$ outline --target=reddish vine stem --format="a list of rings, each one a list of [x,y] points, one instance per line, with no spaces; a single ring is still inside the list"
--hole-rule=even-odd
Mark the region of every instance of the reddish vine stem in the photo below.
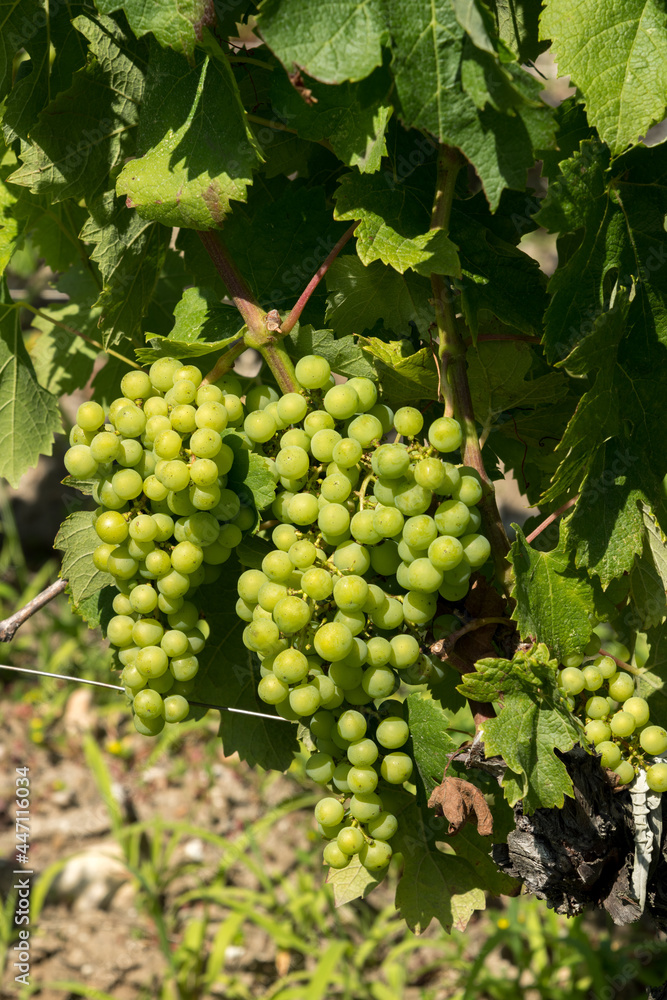
[[[315,289],[342,249],[352,236],[360,222],[355,222],[342,236],[313,276],[281,326],[283,334],[289,333],[294,327]]]
[[[217,234],[213,231],[198,231],[199,237],[243,318],[249,330],[260,336],[265,330],[265,318],[266,314],[257,302],[252,292]]]
[[[578,498],[578,494],[577,496],[568,501],[545,519],[525,540],[529,544],[536,538],[552,523],[563,513],[574,505]]]
[[[453,289],[445,277],[433,273],[431,277],[434,306],[439,338],[439,357],[443,371],[441,380],[445,396],[445,416],[456,415],[463,433],[462,452],[463,463],[475,469],[482,481],[483,495],[478,505],[491,547],[497,576],[509,602],[511,598],[511,568],[506,557],[509,550],[509,543],[497,507],[493,486],[484,467],[467,375],[466,360],[466,349],[455,314]],[[438,155],[438,176],[430,229],[448,231],[457,173],[463,162],[459,152],[443,145]]]
[[[493,624],[516,625],[510,619],[503,617],[492,616],[474,620],[434,644],[431,648],[431,652],[438,654],[443,651],[448,651],[449,648],[454,646],[457,641],[465,635],[480,628]]]
[[[6,619],[0,622],[0,642],[6,642],[12,640],[17,630],[34,614],[65,590],[68,584],[66,580],[60,579],[48,587],[25,605],[22,609]]]

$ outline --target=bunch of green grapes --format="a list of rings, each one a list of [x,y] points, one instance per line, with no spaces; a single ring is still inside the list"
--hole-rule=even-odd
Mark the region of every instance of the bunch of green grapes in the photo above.
[[[158,733],[166,722],[181,722],[189,714],[188,700],[209,630],[191,599],[199,585],[213,583],[246,530],[254,527],[256,516],[226,484],[236,454],[222,438],[226,428],[242,415],[239,381],[229,377],[216,385],[203,385],[200,370],[169,357],[156,360],[148,373],[133,370],[121,379],[121,396],[112,402],[107,417],[98,402],[85,402],[79,408],[64,461],[69,474],[80,480],[93,480],[93,497],[98,504],[93,523],[100,541],[91,558],[96,568],[110,573],[119,592],[113,600],[114,617],[108,622],[107,635],[122,666],[122,682],[132,700],[136,729],[149,736]]]
[[[667,730],[657,725],[649,725],[650,709],[646,700],[636,695],[634,678],[627,671],[619,670],[615,660],[609,655],[591,656],[589,651],[587,665],[584,665],[584,655],[573,655],[565,660],[559,678],[560,686],[570,698],[575,699],[575,711],[579,712],[585,724],[584,730],[586,737],[600,756],[602,765],[614,771],[622,785],[633,781],[639,769],[644,769],[649,788],[658,793],[667,792],[667,763],[660,760],[649,762],[647,758],[660,757],[667,752]],[[601,646],[594,636],[588,649],[594,652]]]
[[[331,841],[324,849],[325,863],[343,869],[355,854],[370,871],[386,867],[398,821],[389,808],[392,790],[410,781],[414,763],[408,751],[409,732],[400,701],[392,698],[402,681],[416,683],[439,670],[421,650],[421,637],[436,613],[439,597],[453,603],[466,596],[472,572],[484,564],[491,553],[488,540],[478,532],[481,518],[475,505],[483,494],[477,474],[440,458],[458,448],[462,438],[458,422],[444,417],[431,424],[426,442],[420,439],[424,418],[414,407],[403,407],[395,413],[378,400],[374,382],[358,377],[336,386],[325,358],[310,356],[299,360],[295,371],[300,384],[310,392],[314,409],[300,392],[273,398],[271,392],[248,394],[244,433],[264,455],[279,490],[272,507],[271,547],[258,567],[245,570],[238,580],[237,615],[246,623],[243,643],[261,659],[260,698],[287,719],[307,724],[316,750],[305,765],[308,775],[331,792],[315,808],[320,832]],[[393,430],[398,435],[392,443],[380,443]]]

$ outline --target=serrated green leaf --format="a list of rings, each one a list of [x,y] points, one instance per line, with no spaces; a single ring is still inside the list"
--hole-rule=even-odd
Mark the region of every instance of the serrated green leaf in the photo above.
[[[236,451],[233,466],[228,474],[227,483],[228,488],[236,492],[239,497],[242,506],[249,506],[259,512],[270,506],[275,497],[276,489],[275,481],[269,470],[267,462],[264,456],[240,449]]]
[[[17,161],[13,152],[0,146],[3,155],[0,161],[0,277],[4,274],[5,269],[11,258],[19,240],[20,231],[15,211],[16,197],[16,190],[4,182],[16,166]]]
[[[30,353],[36,376],[41,386],[56,397],[73,392],[84,387],[91,375],[100,350],[90,345],[80,337],[74,336],[48,322],[41,317],[36,317],[34,325],[46,330],[37,339]],[[51,310],[50,314],[64,322],[67,322],[66,308]],[[77,313],[77,306],[72,306],[70,312]]]
[[[19,318],[19,307],[12,302],[6,283],[3,278],[0,284],[0,475],[16,488],[27,469],[36,465],[40,455],[51,455],[54,436],[63,429],[57,399],[39,384],[31,361],[24,344]]]
[[[663,4],[656,0],[619,0],[601,5],[594,0],[547,0],[540,21],[540,36],[552,43],[560,74],[569,74],[584,94],[589,121],[596,127],[601,137],[616,156],[647,132],[651,125],[663,118],[667,97],[667,15]]]
[[[21,155],[24,164],[11,176],[12,183],[24,186],[36,193],[49,192],[52,201],[85,198],[90,205],[108,188],[109,172],[120,166],[134,152],[135,128],[143,93],[146,47],[122,31],[113,20],[85,13],[74,19],[75,28],[88,40],[91,56],[86,67],[76,72],[68,89],[58,94],[40,115],[38,123],[30,132],[30,145],[24,145]]]
[[[112,605],[114,598],[118,592],[115,585],[107,585],[89,596],[80,600],[76,606],[76,611],[88,625],[91,629],[100,628],[105,636],[109,620],[115,615]]]
[[[648,658],[644,668],[641,673],[636,679],[636,694],[648,700],[650,705],[651,715],[651,723],[667,728],[667,631],[664,626],[648,629],[646,634],[650,649]]]
[[[376,0],[325,0],[316,6],[309,0],[264,0],[260,7],[259,31],[263,39],[290,73],[295,67],[324,82],[339,84],[349,80],[361,80],[382,63],[381,43],[384,38],[385,30],[380,3]]]
[[[169,3],[159,2],[147,3],[143,0],[96,0],[96,6],[102,14],[111,14],[119,10],[123,10],[135,35],[139,38],[151,31],[161,46],[185,55],[192,63],[195,47],[201,38],[202,26],[215,26],[215,0],[178,0]]]
[[[442,781],[444,772],[449,762],[449,753],[455,750],[457,745],[447,733],[450,718],[435,701],[413,692],[406,699],[413,755],[422,788],[418,787],[418,794],[423,793],[425,805],[433,791]]]
[[[343,869],[329,869],[326,881],[333,889],[335,905],[340,906],[358,899],[363,899],[380,883],[386,874],[386,870],[378,874],[373,874],[362,865],[358,855],[354,855],[347,866]]]
[[[345,83],[334,86],[327,86],[306,77],[303,82],[311,92],[310,102],[306,103],[284,72],[273,72],[270,88],[271,104],[280,121],[296,131],[300,138],[315,142],[327,142],[339,158],[348,165],[356,167],[362,173],[370,173],[379,170],[382,158],[386,153],[385,131],[393,110],[382,101],[392,85],[385,70],[377,70],[367,79],[358,84]]]
[[[429,300],[431,295],[430,282],[421,276],[410,274],[401,275],[377,261],[365,267],[356,256],[345,255],[336,259],[325,276],[328,293],[326,319],[339,337],[372,329],[380,319],[398,336],[407,336],[412,322],[416,324],[421,334],[426,337],[429,325],[433,320],[433,312]]]
[[[335,339],[331,330],[316,330],[310,325],[295,327],[284,341],[284,345],[290,356],[296,360],[307,355],[315,354],[326,359],[332,371],[348,377],[360,376],[375,379],[376,375],[375,369],[365,356],[361,348],[351,336],[346,336]]]
[[[534,351],[527,343],[498,341],[481,343],[468,349],[466,357],[468,368],[468,377],[475,416],[479,423],[489,426],[502,411],[514,409],[540,408],[554,403],[563,398],[568,391],[567,380],[561,373],[554,372],[535,378],[527,378],[534,360]]]
[[[213,38],[205,32],[208,55],[198,52],[192,69],[174,52],[152,47],[146,83],[146,93],[139,124],[138,148],[140,157],[125,165],[118,178],[116,188],[143,217],[168,225],[205,230],[220,227],[230,210],[230,201],[245,201],[253,172],[261,163],[261,155],[248,125],[231,68]]]
[[[545,645],[541,644],[527,651],[518,651],[512,660],[487,658],[477,662],[475,673],[466,675],[459,689],[466,697],[482,701],[500,701],[501,706],[497,717],[486,721],[482,727],[486,756],[501,755],[512,773],[506,772],[503,783],[510,806],[522,799],[524,812],[531,815],[537,808],[562,808],[565,795],[572,796],[572,783],[564,764],[554,755],[554,749],[564,752],[572,748],[581,735],[557,684],[558,664]]]
[[[21,187],[14,187],[14,191],[18,196],[13,211],[16,218],[20,222],[25,235],[29,235],[31,242],[53,271],[64,272],[72,265],[81,262],[84,250],[79,239],[79,234],[87,216],[86,208],[71,201],[53,202],[48,194],[36,195]]]
[[[91,257],[99,267],[104,283],[96,305],[100,312],[98,326],[104,331],[103,342],[106,347],[119,345],[124,339],[131,340],[138,330],[153,294],[165,259],[170,238],[169,230],[155,223],[146,221],[119,201],[114,205],[112,215],[97,220],[91,216],[82,230],[81,239],[95,245]]]
[[[223,575],[215,585],[201,589],[197,604],[210,626],[210,635],[205,648],[199,658],[200,665],[191,699],[213,705],[227,706],[246,709],[259,715],[246,715],[221,711],[220,733],[225,754],[230,755],[235,752],[250,765],[282,771],[287,770],[298,747],[295,726],[278,717],[271,708],[258,699],[256,690],[260,677],[258,660],[243,644],[242,636],[245,623],[237,617],[234,609],[237,597],[236,582],[240,570],[233,556],[223,570]]]
[[[530,0],[492,0],[491,6],[495,9],[498,35],[507,46],[518,55],[520,62],[525,63],[534,60],[545,45],[540,43],[538,37],[538,18],[541,7]]]
[[[593,595],[590,585],[579,577],[570,567],[568,554],[560,547],[548,552],[541,552],[529,546],[520,528],[513,524],[517,536],[508,557],[513,565],[516,583],[512,594],[517,603],[511,617],[518,623],[521,639],[531,639],[547,644],[559,659],[569,653],[578,652],[584,647],[590,636],[594,606]]]
[[[633,609],[640,618],[639,627],[643,630],[659,627],[667,613],[667,546],[665,537],[647,507],[641,504],[641,515],[645,532],[643,549],[641,556],[637,556],[630,577],[630,592]]]
[[[113,582],[110,574],[97,570],[92,561],[92,552],[101,543],[93,525],[93,512],[89,510],[73,512],[62,524],[55,539],[54,548],[63,552],[63,556],[60,576],[68,581],[70,595],[75,608],[84,601]]]
[[[166,337],[148,334],[151,348],[141,348],[136,351],[137,359],[143,364],[151,364],[157,357],[166,356],[181,358],[195,358],[222,350],[243,333],[243,323],[235,307],[221,303],[215,293],[205,287],[197,286],[186,289],[174,310],[174,326]]]
[[[355,232],[357,252],[365,266],[378,259],[401,273],[410,268],[427,277],[432,273],[460,276],[460,265],[456,247],[443,230],[429,233],[426,206],[410,196],[410,191],[396,185],[388,185],[384,176],[361,176],[351,173],[343,176],[336,193],[336,218],[343,220],[361,220]]]
[[[366,338],[362,337],[358,340],[364,350],[374,358],[377,377],[383,389],[383,397],[394,406],[426,400],[435,400],[438,396],[438,373],[432,353],[427,347],[411,354],[412,346],[393,341],[386,343],[376,338]]]
[[[427,816],[412,801],[398,812],[399,823],[398,830],[391,843],[394,849],[402,854],[404,867],[396,893],[396,907],[412,932],[419,934],[425,931],[433,919],[437,919],[447,932],[453,927],[463,931],[474,912],[485,908],[485,895],[475,871],[466,859],[439,850],[435,843],[446,839],[446,824],[432,814]]]
[[[535,160],[534,150],[550,146],[553,140],[554,126],[551,110],[539,105],[539,85],[520,69],[518,64],[506,63],[502,69],[522,98],[508,113],[489,106],[481,111],[470,96],[461,89],[460,69],[465,37],[450,0],[419,0],[407,6],[400,0],[387,0],[385,7],[393,43],[393,71],[403,119],[408,126],[426,129],[443,143],[459,148],[475,167],[490,205],[495,211],[504,188],[525,189],[526,172]]]

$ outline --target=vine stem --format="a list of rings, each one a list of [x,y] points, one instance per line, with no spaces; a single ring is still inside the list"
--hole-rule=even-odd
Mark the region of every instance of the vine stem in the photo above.
[[[12,640],[17,630],[34,614],[66,589],[68,581],[61,579],[53,583],[25,605],[21,610],[0,622],[0,642],[7,642]]]
[[[243,318],[249,330],[256,335],[262,335],[265,330],[265,322],[266,314],[257,302],[252,292],[216,232],[212,231],[198,231],[199,237]]]
[[[461,426],[463,438],[461,449],[463,463],[476,471],[481,479],[483,495],[478,505],[492,550],[497,579],[501,583],[507,599],[511,600],[512,574],[506,557],[509,550],[509,543],[498,510],[493,486],[486,472],[483,462],[467,375],[466,348],[459,326],[454,307],[454,294],[450,282],[442,275],[432,274],[431,280],[439,346],[439,358],[442,369],[441,384],[445,402],[445,416],[456,416]],[[457,150],[441,144],[439,149],[436,190],[432,212],[430,229],[448,231],[457,175],[464,161]]]
[[[232,369],[234,362],[246,349],[244,337],[240,335],[227,349],[218,359],[212,369],[206,374],[202,380],[202,385],[213,384],[225,374]]]
[[[351,226],[346,231],[340,238],[322,264],[317,270],[281,326],[283,334],[289,333],[294,327],[315,289],[342,249],[352,236],[359,224],[358,220]]]
[[[441,652],[448,650],[449,646],[453,647],[458,640],[465,635],[471,632],[491,624],[497,624],[512,625],[516,627],[514,622],[504,617],[492,616],[474,620],[437,642],[431,647],[431,651],[437,655]]]
[[[16,308],[24,308],[55,326],[59,327],[73,336],[76,336],[105,353],[122,361],[133,368],[140,369],[141,365],[112,349],[103,347],[103,344],[97,341],[80,331],[65,324],[39,309],[26,302],[13,303]]]
[[[552,523],[563,513],[574,505],[578,499],[578,495],[577,495],[563,505],[550,515],[526,538],[526,542],[529,544],[536,538]]]

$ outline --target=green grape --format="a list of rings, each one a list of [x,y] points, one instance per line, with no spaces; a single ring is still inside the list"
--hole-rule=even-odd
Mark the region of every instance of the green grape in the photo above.
[[[188,642],[188,652],[197,655],[203,650],[206,640],[204,633],[199,629],[194,629],[189,631],[186,635]],[[201,622],[201,626],[207,623]]]
[[[375,839],[386,841],[390,840],[394,835],[398,828],[398,822],[396,816],[388,812],[384,811],[377,816],[368,821],[367,827],[369,835]]]
[[[435,594],[416,591],[409,591],[404,597],[401,611],[405,621],[412,625],[421,626],[427,624],[433,617],[436,611],[437,601]],[[444,587],[440,587],[440,594],[443,594]]]
[[[284,524],[279,524],[273,529],[272,536],[272,540],[275,547],[283,551],[288,552],[290,547],[298,540],[298,535],[296,530],[292,525]]]
[[[491,547],[487,538],[478,534],[470,533],[462,536],[460,540],[463,548],[463,556],[473,569],[483,566],[491,554]],[[578,666],[580,664],[568,664],[564,665]]]
[[[273,662],[273,671],[276,677],[288,684],[298,684],[307,677],[309,670],[308,660],[304,654],[298,650],[293,648],[289,648],[278,653]]]
[[[388,540],[372,548],[370,554],[371,565],[373,569],[379,576],[388,578],[394,575],[401,561],[397,546],[394,541]]]
[[[305,388],[310,389],[321,389],[328,383],[331,373],[330,367],[326,359],[313,355],[308,355],[300,358],[295,367],[296,380]]]
[[[331,712],[324,710],[319,710],[310,721],[309,726],[312,735],[316,738],[324,738],[329,739],[335,726],[336,720],[334,716]]]
[[[87,432],[94,432],[104,424],[104,411],[101,405],[94,401],[89,401],[81,404],[78,408],[76,418],[76,424],[83,430]]]
[[[440,534],[449,536],[458,537],[462,536],[466,533],[470,518],[467,506],[460,501],[452,499],[441,503],[435,512],[434,519]]]
[[[481,499],[483,494],[482,487],[478,480],[472,476],[464,474],[452,492],[452,498],[463,503],[468,507],[476,505]]]
[[[366,794],[374,791],[377,786],[379,778],[377,771],[372,767],[361,767],[353,765],[348,773],[347,780],[350,789],[353,794]]]
[[[243,634],[243,640],[244,644],[247,648],[257,652],[267,654],[277,650],[276,645],[280,637],[278,627],[272,620],[256,620],[245,628]]]
[[[582,692],[586,685],[586,680],[582,671],[575,667],[567,667],[559,673],[559,684],[566,693],[570,695],[576,695]]]
[[[165,577],[169,572],[171,568],[171,561],[168,553],[160,549],[155,549],[146,555],[145,560],[146,571],[150,574],[150,578],[159,579]]]
[[[623,702],[630,698],[634,693],[634,681],[631,675],[625,672],[617,672],[609,680],[608,692],[611,697],[616,701]]]
[[[369,448],[372,443],[382,437],[383,431],[382,425],[378,418],[370,414],[366,413],[357,417],[351,421],[347,429],[348,437],[357,441],[364,448]]]
[[[293,564],[287,553],[280,550],[273,550],[266,555],[262,562],[262,571],[266,578],[275,582],[284,583],[290,578],[294,568]]]
[[[139,514],[131,520],[129,524],[129,533],[132,538],[139,542],[146,542],[153,541],[156,537],[158,533],[158,523],[151,515],[145,514]]]
[[[389,641],[382,637],[376,636],[368,640],[367,647],[367,658],[366,662],[372,667],[383,666],[390,662],[391,650],[391,646]]]
[[[67,450],[63,460],[66,468],[70,475],[78,479],[85,479],[93,477],[98,469],[98,464],[92,455],[90,447],[83,445],[75,445]]]
[[[117,593],[114,598],[112,604],[113,609],[116,615],[131,616],[135,610],[131,604],[129,596],[121,593]]]
[[[323,404],[326,411],[336,420],[348,420],[359,408],[359,398],[354,388],[345,383],[341,385],[336,385],[327,391],[324,397]]]
[[[391,480],[401,479],[408,470],[410,463],[410,456],[405,446],[401,444],[382,444],[375,452],[372,458],[372,469],[381,479]]]
[[[338,441],[333,448],[332,455],[333,461],[340,466],[344,468],[350,468],[356,466],[362,456],[362,446],[359,441],[351,437],[345,437]]]
[[[357,394],[359,402],[359,411],[364,412],[372,411],[376,404],[377,400],[377,389],[374,383],[368,378],[356,376],[348,380],[347,385],[352,388]],[[383,434],[389,429],[383,425]]]
[[[428,548],[428,558],[434,567],[443,572],[451,571],[461,564],[464,554],[462,540],[448,535],[441,535],[432,542]]]
[[[195,423],[197,428],[202,429],[208,429],[220,432],[226,428],[229,420],[228,411],[223,403],[211,401],[202,404],[195,412]],[[172,413],[172,425],[173,423],[173,411]]]
[[[157,646],[162,638],[164,633],[164,629],[160,622],[155,619],[143,618],[135,622],[132,631],[132,640],[136,645],[141,647],[152,646]]]
[[[151,679],[159,677],[167,670],[169,664],[168,657],[161,647],[153,645],[148,645],[141,648],[136,656],[135,665],[138,671],[144,676]]]
[[[312,754],[306,762],[305,767],[305,772],[307,776],[317,784],[327,784],[332,780],[335,770],[335,764],[331,755],[319,752]],[[318,821],[322,822],[318,816]]]
[[[591,691],[598,690],[602,685],[604,680],[597,668],[590,666],[583,669],[582,673],[585,681],[585,689]]]
[[[394,417],[394,426],[398,434],[409,437],[414,437],[422,430],[423,424],[423,418],[420,412],[416,408],[408,406],[403,406],[396,411]]]
[[[363,738],[359,740],[351,742],[347,749],[347,756],[350,763],[356,767],[369,767],[374,763],[378,756],[378,748],[376,744],[372,739],[367,738]]]
[[[127,468],[120,470],[114,474],[111,481],[112,487],[118,497],[124,500],[134,499],[140,495],[143,489],[143,480],[140,474],[136,470]]]
[[[350,794],[350,789],[347,780],[347,776],[352,765],[346,762],[342,762],[336,765],[332,779],[332,783],[338,791]]]
[[[667,750],[667,730],[657,725],[645,727],[640,734],[639,739],[642,749],[649,754],[653,756],[662,756]]]
[[[398,680],[394,672],[390,667],[386,666],[370,666],[364,671],[361,683],[362,689],[372,698],[382,698],[390,696],[394,691],[398,685]]]
[[[402,624],[404,617],[404,606],[398,601],[392,598],[387,598],[370,616],[372,622],[377,627],[387,631],[392,631],[398,628]]]
[[[200,406],[207,402],[223,402],[224,397],[222,389],[219,385],[200,385],[197,391],[196,398],[197,405]]]
[[[338,608],[347,611],[361,610],[364,606],[368,597],[368,584],[361,576],[355,575],[351,575],[338,579],[334,585],[333,594],[335,602]]]
[[[201,547],[190,541],[186,540],[178,543],[173,549],[171,553],[171,562],[173,569],[180,573],[188,575],[192,574],[201,565],[203,558],[203,551]]]
[[[208,428],[200,428],[192,434],[190,440],[190,451],[198,458],[205,458],[214,459],[218,454],[222,447],[222,439],[218,431]]]
[[[344,808],[342,804],[338,799],[331,797],[325,797],[317,802],[315,806],[314,812],[317,822],[324,826],[334,826],[340,823],[344,816]]]
[[[326,845],[323,851],[323,861],[332,868],[338,870],[345,868],[349,863],[350,859],[348,855],[342,852],[337,842],[332,841]]]
[[[115,550],[116,546],[108,543],[105,543],[96,547],[93,552],[92,557],[93,564],[95,568],[103,572],[108,572],[108,561],[111,554]]]
[[[100,464],[104,464],[112,462],[118,457],[121,445],[121,441],[118,436],[110,432],[102,431],[95,435],[89,445],[90,453],[95,461]]]
[[[621,710],[616,713],[611,719],[609,724],[612,734],[620,738],[625,738],[630,736],[634,731],[637,726],[635,716],[629,712]]]
[[[197,674],[198,668],[198,661],[197,657],[193,655],[172,658],[169,665],[170,670],[177,681],[187,681],[192,679]]]
[[[386,596],[382,588],[375,584],[369,584],[367,600],[362,609],[364,613],[369,614],[374,611],[382,605]]]
[[[352,709],[342,713],[337,722],[336,726],[336,730],[339,735],[343,739],[351,742],[355,742],[364,738],[366,733],[367,727],[365,716],[356,710]]]
[[[122,435],[129,438],[138,437],[144,432],[146,424],[146,418],[142,410],[132,403],[128,404],[118,409],[113,422],[117,431]]]
[[[351,540],[345,540],[338,545],[333,556],[333,561],[336,568],[343,574],[347,574],[364,575],[370,568],[371,564],[369,551],[363,546]]]
[[[171,388],[173,384],[173,376],[182,366],[181,362],[172,358],[166,357],[159,359],[152,364],[149,370],[149,377],[152,384],[155,388],[163,392]]]
[[[438,531],[435,523],[433,519],[427,515],[424,514],[408,518],[404,525],[402,535],[402,540],[413,549],[418,551],[427,550],[431,544],[435,541],[438,535]]]
[[[101,541],[116,545],[121,544],[128,537],[128,524],[125,518],[119,511],[104,511],[95,521],[95,529],[97,534]]]
[[[280,439],[280,448],[283,449],[290,446],[297,446],[306,452],[310,452],[310,438],[304,431],[299,428],[292,428],[284,433]]]
[[[300,716],[305,716],[312,715],[320,706],[321,702],[321,698],[317,685],[310,683],[304,683],[292,689],[289,694],[289,700],[291,708]]]
[[[260,589],[258,597],[258,603],[263,610],[272,613],[277,603],[288,595],[287,588],[283,585],[268,580]]]
[[[350,523],[350,515],[348,510],[340,504],[336,503],[330,503],[319,511],[317,523],[321,531],[332,536],[337,536],[348,530]]]
[[[320,489],[321,495],[331,503],[338,504],[342,504],[348,497],[351,491],[351,483],[342,473],[328,475],[322,482]]]
[[[376,544],[382,540],[382,536],[376,531],[374,524],[374,512],[367,509],[358,512],[353,515],[350,524],[350,530],[353,537],[356,541],[364,545],[372,545]]]
[[[156,609],[158,600],[158,595],[152,586],[145,584],[140,584],[132,590],[129,596],[129,601],[132,611],[144,615],[150,614]]]
[[[432,498],[432,493],[415,483],[410,488],[402,490],[396,495],[395,502],[395,506],[407,517],[422,514],[429,509]]]
[[[107,628],[107,637],[112,644],[119,647],[128,646],[132,641],[132,633],[135,623],[134,619],[127,615],[117,615],[110,619]]]
[[[420,649],[419,644],[413,636],[409,635],[398,635],[391,638],[390,643],[390,662],[393,667],[399,670],[405,669],[414,663],[420,655]]]
[[[316,433],[321,430],[334,428],[334,420],[329,413],[322,410],[317,410],[309,413],[305,418],[303,422],[304,431],[308,434],[311,440]]]
[[[287,393],[278,400],[277,405],[277,410],[280,417],[285,424],[295,424],[301,422],[307,414],[308,406],[306,399],[298,393]]]
[[[601,720],[593,720],[585,726],[584,731],[587,739],[595,745],[601,742],[609,741],[611,736],[611,727]]]
[[[586,715],[592,719],[604,719],[609,713],[609,706],[606,698],[598,696],[593,696],[587,700],[585,708],[586,708]]]
[[[359,821],[364,823],[380,815],[382,811],[382,801],[378,795],[374,792],[368,793],[356,793],[352,794],[349,804],[350,815]]]
[[[445,464],[438,458],[428,458],[419,460],[414,469],[415,482],[419,485],[434,492],[440,493],[440,490],[446,485],[446,473]]]
[[[194,402],[196,395],[196,387],[188,380],[178,380],[174,379],[174,385],[166,392],[164,397],[169,406],[174,408]]]
[[[637,727],[645,726],[649,719],[650,711],[648,703],[642,698],[634,696],[628,699],[623,704],[623,710],[630,713],[634,717]]]
[[[301,579],[301,586],[304,594],[316,601],[323,601],[330,597],[333,591],[333,579],[330,573],[324,568],[313,567],[305,571]]]
[[[634,780],[635,776],[635,771],[633,766],[628,760],[623,760],[617,767],[613,769],[614,773],[619,777],[619,784],[623,785],[628,784]],[[648,777],[648,770],[647,772],[647,779]]]
[[[164,700],[164,713],[165,721],[171,723],[176,723],[185,720],[189,713],[190,707],[186,698],[179,694],[169,694]]]
[[[572,667],[576,668],[580,667],[583,662],[584,657],[582,653],[571,653],[563,656],[561,662],[564,667]]]
[[[599,656],[594,661],[594,665],[606,680],[612,678],[617,672],[617,666],[615,661],[609,656]]]
[[[620,764],[622,756],[621,749],[614,743],[610,741],[602,741],[596,745],[596,752],[601,755],[601,765],[606,768],[613,770]]]
[[[376,871],[386,867],[391,859],[393,851],[390,845],[384,841],[376,838],[372,843],[365,843],[359,853],[359,858],[363,867],[370,871]]]
[[[115,548],[108,558],[107,563],[107,571],[120,580],[130,580],[135,576],[138,568],[138,562],[130,556],[126,546],[120,545]]]
[[[376,736],[377,742],[386,749],[393,750],[397,749],[404,745],[407,741],[409,736],[409,729],[408,725],[402,718],[395,716],[389,716],[381,721],[377,727]]]
[[[162,697],[159,693],[149,688],[144,688],[135,695],[133,702],[133,709],[140,718],[149,720],[158,718],[163,715],[164,710]]]
[[[362,832],[358,827],[349,826],[344,828],[337,834],[337,844],[342,853],[349,856],[359,853],[365,842],[365,839]]]
[[[285,700],[289,694],[289,685],[271,674],[264,677],[259,681],[258,688],[258,694],[261,700],[268,704],[276,705]]]
[[[341,435],[332,428],[323,428],[315,432],[311,439],[311,451],[313,456],[317,461],[327,463],[333,461],[333,451],[335,447],[342,439]]]
[[[159,578],[157,582],[157,587],[160,593],[164,594],[169,597],[183,597],[187,594],[191,584],[188,576],[172,569],[172,571]]]
[[[462,434],[460,425],[454,418],[443,417],[435,420],[429,429],[428,433],[429,443],[439,451],[445,453],[451,452],[455,450],[460,446],[462,439]]]
[[[166,631],[160,640],[160,646],[170,658],[176,657],[176,658],[184,656],[189,651],[189,644],[187,636],[182,630],[171,629]]]
[[[413,769],[413,762],[408,754],[401,752],[392,752],[384,757],[381,764],[381,773],[383,778],[391,784],[401,784],[410,779]]]
[[[662,793],[667,791],[667,763],[658,762],[648,767],[646,771],[646,778],[649,788],[656,793]]]
[[[393,538],[401,532],[404,524],[404,518],[400,511],[395,508],[391,507],[378,506],[373,512],[373,526],[375,531],[383,538]]]
[[[428,594],[436,592],[443,583],[443,573],[433,565],[428,558],[417,558],[409,566],[406,573],[407,588],[413,591],[417,591]]]
[[[276,468],[280,476],[292,479],[298,479],[307,475],[309,468],[309,455],[304,449],[298,446],[289,446],[278,452],[275,461]]]

